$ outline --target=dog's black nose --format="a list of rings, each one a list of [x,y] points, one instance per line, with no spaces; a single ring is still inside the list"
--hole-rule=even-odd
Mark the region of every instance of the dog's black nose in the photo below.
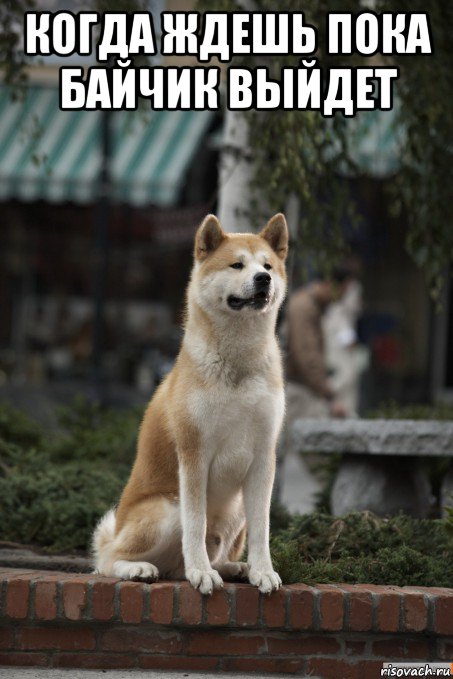
[[[254,278],[255,286],[258,288],[265,288],[269,286],[271,281],[271,277],[269,273],[265,272],[261,272],[256,274],[255,274]]]

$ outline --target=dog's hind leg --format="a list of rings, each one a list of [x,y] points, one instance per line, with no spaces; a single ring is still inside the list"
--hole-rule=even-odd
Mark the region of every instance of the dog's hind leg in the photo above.
[[[216,554],[209,543],[211,542],[209,532],[207,542],[208,554],[213,567],[217,569],[223,579],[227,580],[246,579],[248,574],[248,567],[245,562],[239,561],[244,551],[246,536],[246,529],[244,521],[240,517],[231,519],[224,524],[218,527],[218,548]]]
[[[239,579],[246,579],[248,575],[248,566],[246,562],[239,561],[244,551],[246,536],[246,529],[244,525],[237,535],[227,555],[227,560],[224,561],[217,566],[219,572],[224,580]]]
[[[231,547],[229,552],[228,557],[231,562],[235,562],[239,560],[244,552],[246,537],[246,527],[244,524],[243,526],[237,535]]]
[[[168,573],[177,572],[181,554],[181,534],[179,520],[179,508],[160,496],[144,500],[129,510],[123,519],[123,523],[118,531],[117,520],[113,510],[102,519],[95,532],[93,542],[96,569],[100,574],[132,580],[156,581],[160,572]]]
[[[113,563],[112,572],[113,570],[112,576],[127,580],[135,580],[147,582],[155,582],[159,577],[159,570],[154,564],[143,561],[133,561],[120,559]]]

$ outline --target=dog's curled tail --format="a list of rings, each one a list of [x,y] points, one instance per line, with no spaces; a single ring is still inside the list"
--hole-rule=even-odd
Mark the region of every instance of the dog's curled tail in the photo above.
[[[94,562],[95,572],[107,575],[108,571],[107,562],[111,562],[109,558],[115,536],[116,524],[115,509],[110,509],[99,521],[96,527],[93,535],[91,548],[93,561]]]

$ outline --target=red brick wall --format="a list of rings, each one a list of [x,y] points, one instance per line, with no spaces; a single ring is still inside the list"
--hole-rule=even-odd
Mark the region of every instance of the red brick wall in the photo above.
[[[249,585],[229,584],[211,597],[203,597],[184,582],[163,582],[149,585],[90,575],[65,574],[46,571],[5,570],[0,568],[0,665],[107,668],[146,668],[305,673],[331,679],[371,679],[378,676],[383,662],[390,660],[453,660],[453,589],[352,585],[287,586],[267,598]]]

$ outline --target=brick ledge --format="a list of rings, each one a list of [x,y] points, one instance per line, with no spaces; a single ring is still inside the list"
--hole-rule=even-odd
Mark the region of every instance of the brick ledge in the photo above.
[[[379,676],[378,669],[387,660],[453,660],[453,589],[362,585],[289,585],[269,596],[260,595],[257,589],[245,584],[229,584],[211,597],[203,597],[185,582],[160,582],[150,585],[92,575],[0,568],[0,665],[19,665],[104,668],[123,667],[306,673],[312,672],[327,679],[341,676],[356,679]]]

